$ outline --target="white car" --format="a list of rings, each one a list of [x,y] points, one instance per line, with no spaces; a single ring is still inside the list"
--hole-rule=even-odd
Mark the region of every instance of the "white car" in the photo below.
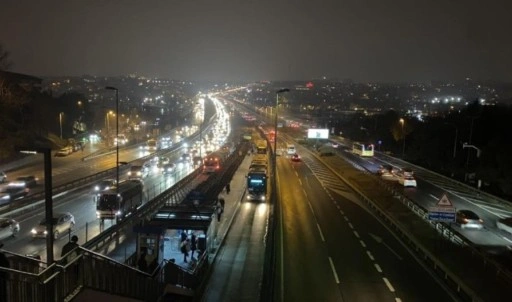
[[[512,234],[512,217],[507,217],[509,218],[504,218],[500,219],[496,222],[497,226],[497,228],[506,232],[510,234]]]
[[[75,224],[75,220],[73,215],[69,213],[65,212],[66,213],[54,213],[53,218],[52,225],[53,223],[53,228],[52,232],[55,239],[58,239],[61,235],[73,230]],[[46,238],[48,232],[46,226],[46,219],[42,219],[38,225],[34,227],[31,231],[32,237]]]
[[[3,240],[7,238],[16,236],[18,234],[20,230],[20,226],[18,222],[16,220],[8,218],[0,217],[0,240]]]
[[[399,184],[401,184],[405,187],[417,187],[417,183],[415,179],[411,176],[407,176],[403,177],[399,177],[398,180]]]

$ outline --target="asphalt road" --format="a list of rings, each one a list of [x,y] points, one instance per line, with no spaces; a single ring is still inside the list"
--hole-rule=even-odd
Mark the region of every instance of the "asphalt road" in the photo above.
[[[453,299],[435,279],[426,271],[379,221],[365,210],[361,203],[337,180],[305,153],[305,162],[292,163],[285,157],[279,159],[278,169],[280,194],[282,205],[282,243],[283,250],[279,285],[282,301],[449,301]],[[317,165],[310,169],[309,165]]]

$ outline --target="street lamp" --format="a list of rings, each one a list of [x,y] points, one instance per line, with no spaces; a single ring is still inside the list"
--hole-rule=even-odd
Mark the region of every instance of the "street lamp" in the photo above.
[[[273,165],[273,178],[275,179],[276,178],[276,174],[277,154],[277,139],[278,129],[277,131],[278,125],[278,110],[279,98],[279,94],[291,91],[287,88],[279,89],[276,93],[276,99],[275,110],[274,115],[275,113],[274,133],[274,144]]]
[[[106,86],[105,89],[110,90],[115,90],[116,96],[116,115],[115,113],[116,119],[116,140],[119,136],[119,98],[118,89],[114,87],[110,86]],[[119,193],[119,142],[116,142],[116,192]]]
[[[400,121],[402,132],[403,143],[402,152],[402,158],[404,158],[405,154],[405,134],[404,130],[405,120],[402,118],[400,118],[399,123]]]
[[[59,118],[60,132],[60,136],[61,140],[63,138],[62,123],[62,117],[64,113],[62,112],[59,113]]]

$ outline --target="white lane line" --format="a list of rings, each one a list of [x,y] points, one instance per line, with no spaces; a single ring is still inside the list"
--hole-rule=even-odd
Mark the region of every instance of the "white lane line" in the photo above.
[[[353,229],[353,225],[349,222],[348,224],[351,229]]]
[[[333,272],[334,277],[337,284],[341,283],[340,282],[336,271],[332,260],[331,257],[327,257],[329,258],[330,265]]]
[[[395,298],[395,302],[401,302],[403,301],[399,298]]]
[[[512,242],[512,240],[511,240],[507,238],[502,236],[502,238],[510,242]]]
[[[307,199],[307,191],[306,193],[305,189],[303,189],[303,192]]]
[[[308,202],[308,203],[310,209],[313,214],[314,216],[315,214],[315,213],[311,205],[312,204]]]
[[[369,258],[373,261],[375,260],[373,256],[370,251],[366,251],[367,254]]]
[[[366,245],[364,241],[360,240],[360,245],[361,243],[362,247],[366,248]]]
[[[348,223],[349,220],[347,216],[344,216],[345,221],[347,221]]]
[[[358,238],[359,238],[359,235],[357,231],[353,231],[354,235]]]
[[[344,214],[344,213],[340,208],[340,212],[343,216]]]
[[[301,179],[299,177],[299,181],[298,179],[300,186],[301,184],[301,188],[303,185]]]
[[[298,173],[299,172],[295,171],[296,176],[299,177]]]
[[[395,292],[395,289],[394,288],[387,278],[383,277],[383,279],[386,285],[390,291],[391,292]]]
[[[321,237],[322,241],[325,242],[325,238],[324,237],[321,229],[318,223],[317,222],[317,227]]]
[[[440,200],[439,199],[438,197],[431,194],[429,194],[429,196],[436,200]]]
[[[376,262],[374,265],[376,269],[379,273],[382,273],[382,269],[380,267]]]

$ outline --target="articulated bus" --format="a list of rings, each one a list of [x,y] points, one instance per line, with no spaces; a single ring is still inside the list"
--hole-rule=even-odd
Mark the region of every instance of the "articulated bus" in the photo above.
[[[370,157],[374,156],[374,146],[373,144],[369,144],[353,143],[352,151],[353,153],[363,157]]]

